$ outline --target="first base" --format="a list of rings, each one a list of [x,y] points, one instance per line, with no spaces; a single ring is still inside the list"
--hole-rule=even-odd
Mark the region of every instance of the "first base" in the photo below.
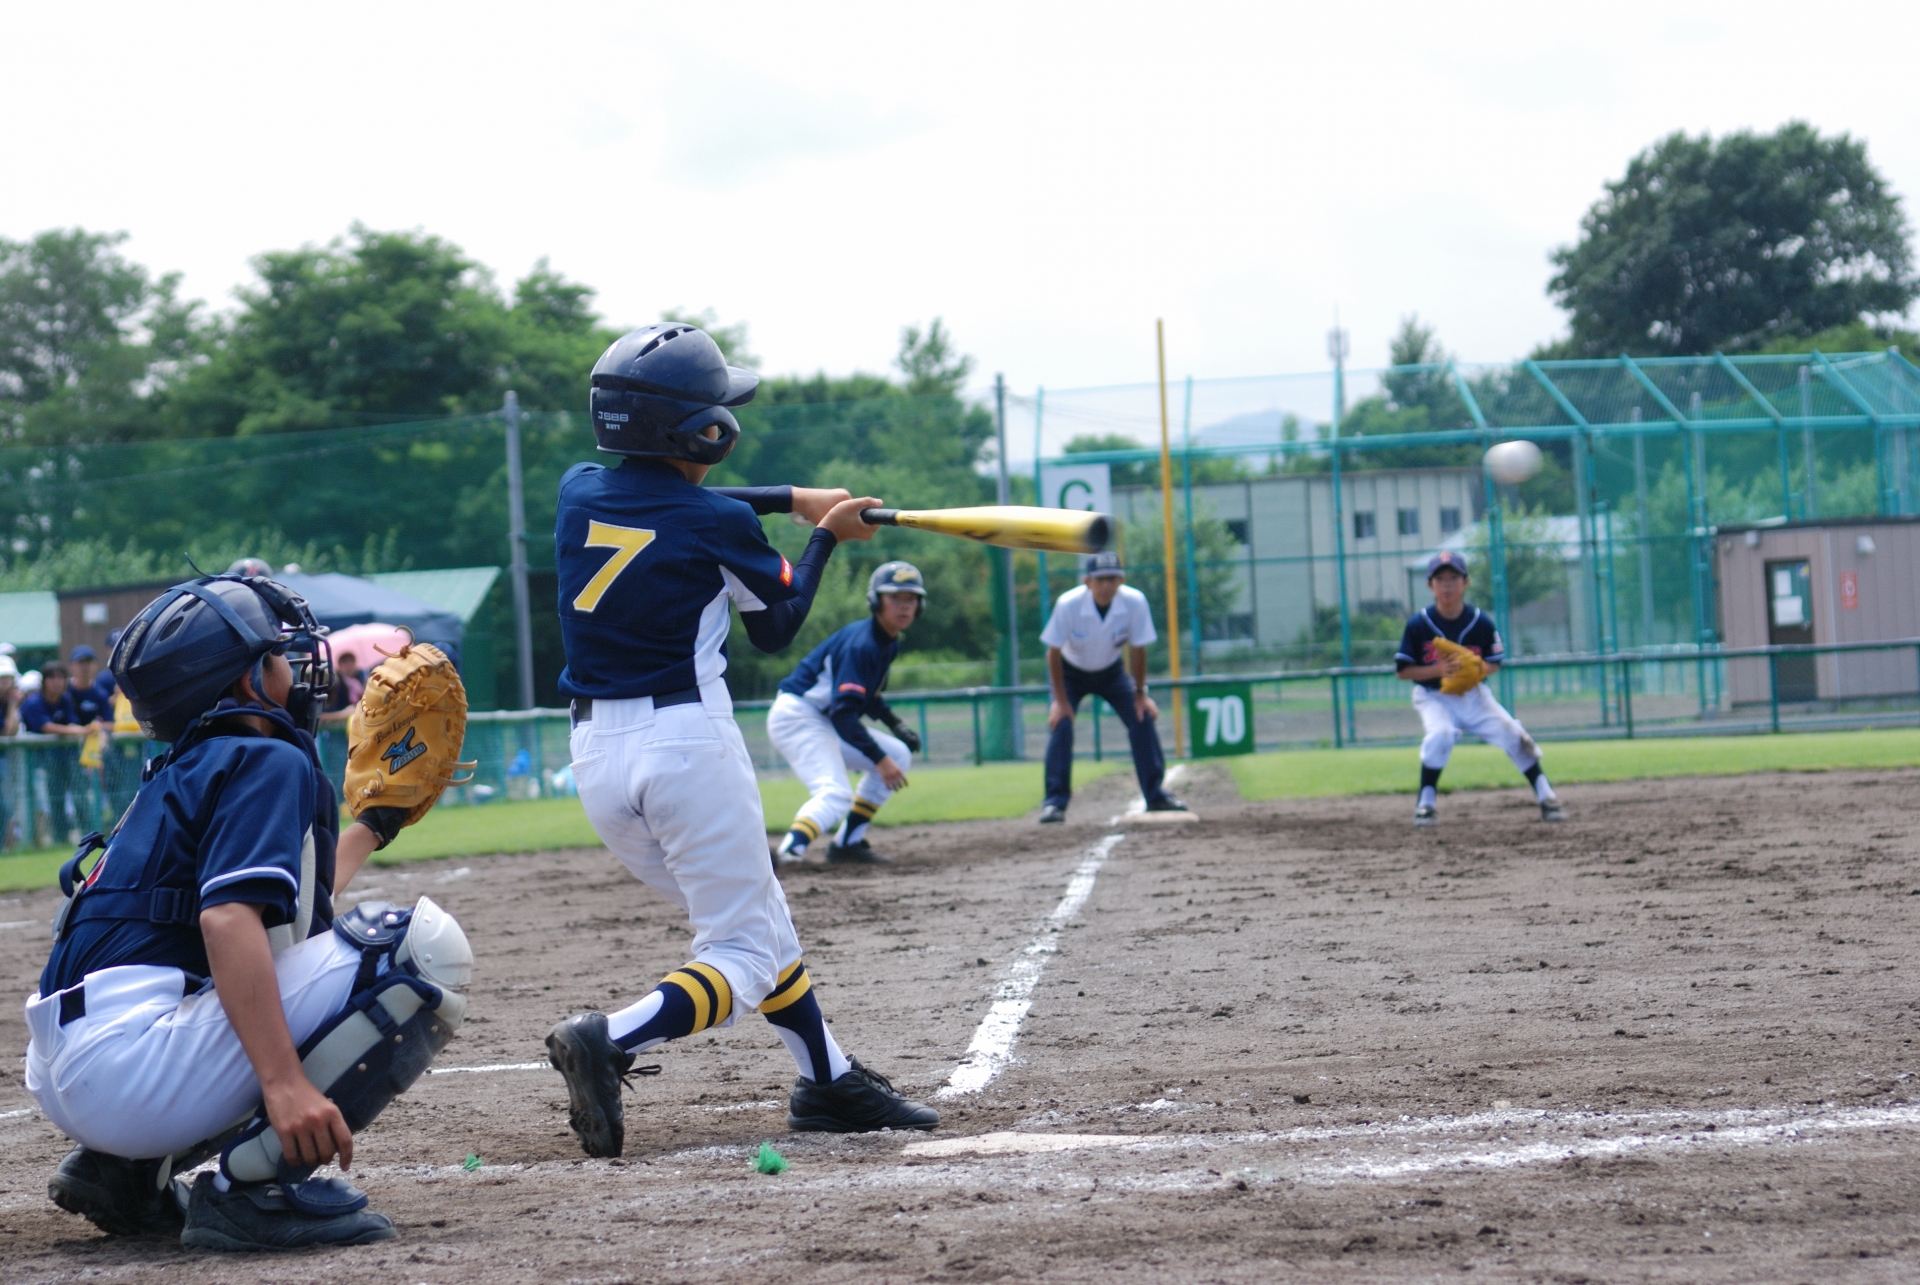
[[[1113,818],[1113,824],[1170,824],[1197,823],[1200,818],[1191,811],[1143,811],[1137,812],[1129,812]]]

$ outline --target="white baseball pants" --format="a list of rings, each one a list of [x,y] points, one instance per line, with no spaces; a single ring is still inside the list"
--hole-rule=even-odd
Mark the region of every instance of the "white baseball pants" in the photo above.
[[[212,986],[184,995],[186,975],[178,968],[138,965],[103,969],[85,977],[86,1013],[61,1026],[59,995],[28,998],[25,1011],[30,1040],[26,1058],[26,1086],[51,1121],[70,1137],[92,1149],[130,1159],[151,1159],[180,1152],[250,1118],[262,1100],[259,1082]],[[294,945],[275,956],[274,964],[288,1025],[296,1047],[347,1006],[362,955],[331,931]]]
[[[877,807],[885,802],[893,792],[881,778],[872,761],[843,740],[827,715],[796,695],[780,692],[769,711],[767,723],[769,739],[809,790],[810,798],[797,815],[814,823],[823,835],[832,835],[849,814],[856,797]],[[910,767],[911,755],[904,743],[888,733],[869,728],[877,746],[905,772]],[[857,793],[849,782],[851,771],[865,772]]]
[[[776,986],[779,970],[802,957],[783,890],[773,872],[756,776],[723,684],[717,679],[704,688],[703,701],[654,710],[652,698],[593,701],[593,719],[574,728],[571,738],[572,768],[584,809],[598,836],[630,872],[685,911],[694,930],[693,959],[720,970],[736,1000],[728,1024],[742,1012],[754,1010]]]
[[[1419,760],[1424,768],[1437,769],[1445,768],[1455,745],[1462,735],[1472,735],[1503,750],[1523,773],[1541,759],[1537,745],[1521,725],[1495,700],[1484,681],[1467,693],[1455,696],[1414,684],[1412,702],[1425,727]]]

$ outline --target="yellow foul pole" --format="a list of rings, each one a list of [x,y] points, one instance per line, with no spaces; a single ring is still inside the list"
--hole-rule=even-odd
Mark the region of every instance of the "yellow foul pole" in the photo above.
[[[1181,678],[1180,632],[1176,567],[1170,447],[1163,320],[1156,319],[1161,458],[1160,479],[1163,504],[1163,544],[1166,592],[1166,637],[1168,645],[1171,678]],[[1176,686],[1172,692],[1175,758],[1185,758],[1184,702],[1182,690]]]

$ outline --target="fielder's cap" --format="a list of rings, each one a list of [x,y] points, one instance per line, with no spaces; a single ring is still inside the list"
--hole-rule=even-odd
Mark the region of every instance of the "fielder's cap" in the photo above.
[[[1110,576],[1124,576],[1125,572],[1119,553],[1112,551],[1103,551],[1086,556],[1082,565],[1082,574],[1087,577]]]
[[[1466,559],[1462,552],[1446,550],[1435,554],[1428,560],[1426,574],[1429,580],[1440,571],[1444,569],[1451,569],[1463,577],[1469,577]]]
[[[70,663],[75,663],[97,660],[97,655],[89,645],[81,644],[73,649],[69,657]]]

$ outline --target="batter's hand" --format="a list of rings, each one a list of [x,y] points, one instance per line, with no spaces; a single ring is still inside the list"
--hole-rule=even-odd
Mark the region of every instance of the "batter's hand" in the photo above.
[[[843,489],[809,488],[794,486],[792,490],[792,512],[805,520],[809,525],[818,525],[827,515],[834,506],[850,498],[850,493]]]
[[[1049,705],[1047,719],[1047,724],[1050,731],[1054,729],[1063,720],[1070,720],[1074,717],[1071,707],[1065,702],[1058,699],[1052,699]]]
[[[1157,720],[1160,710],[1149,694],[1144,691],[1138,691],[1135,696],[1135,711],[1138,718],[1149,720]]]
[[[891,791],[904,788],[908,783],[907,776],[890,756],[883,756],[875,766],[883,781]]]
[[[349,1170],[353,1151],[353,1137],[337,1106],[302,1076],[265,1090],[263,1096],[269,1120],[279,1139],[284,1157],[289,1165],[321,1165],[338,1154],[341,1170]]]
[[[880,499],[873,497],[861,497],[838,501],[816,525],[829,531],[841,542],[870,540],[881,528],[865,523],[860,514],[867,508],[885,507]]]

